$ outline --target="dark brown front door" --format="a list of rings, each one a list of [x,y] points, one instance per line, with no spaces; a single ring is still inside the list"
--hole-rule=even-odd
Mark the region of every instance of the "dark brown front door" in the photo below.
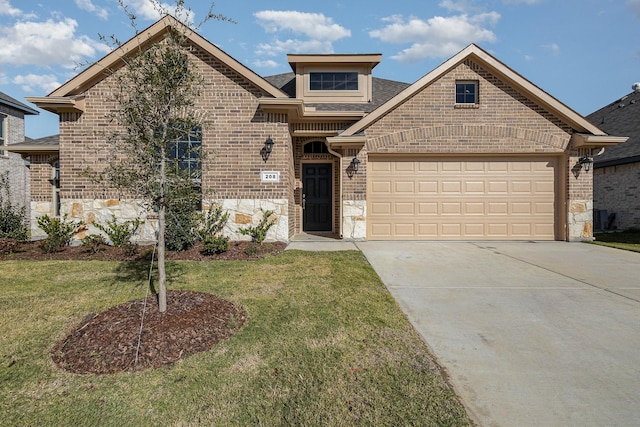
[[[332,231],[332,164],[328,163],[322,163],[320,164],[303,164],[303,169],[302,173],[303,181],[303,231]]]

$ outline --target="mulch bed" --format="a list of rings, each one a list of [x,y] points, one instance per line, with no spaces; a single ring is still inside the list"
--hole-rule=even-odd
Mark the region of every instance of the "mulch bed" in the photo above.
[[[229,337],[241,327],[247,318],[243,308],[235,306],[230,302],[211,294],[189,291],[167,291],[167,311],[160,314],[155,296],[143,299],[131,301],[111,308],[97,315],[91,314],[63,340],[57,343],[51,351],[52,358],[59,367],[71,372],[81,374],[107,374],[159,367],[172,364],[187,355],[207,351],[220,341]]]
[[[90,314],[62,340],[54,345],[51,355],[55,363],[61,368],[74,373],[85,374],[106,374],[160,367],[172,364],[188,355],[209,350],[219,341],[229,337],[244,325],[247,315],[244,309],[214,295],[190,291],[167,291],[167,312],[159,313],[156,295],[140,300],[130,301],[97,314]],[[83,246],[65,247],[59,252],[44,254],[39,242],[21,242],[9,239],[0,239],[0,260],[93,260],[116,261],[149,261],[153,253],[153,246],[138,246],[134,251],[103,245],[95,252]],[[285,249],[286,244],[277,242],[258,245],[244,241],[231,243],[229,250],[220,254],[206,256],[202,254],[200,244],[186,251],[167,252],[167,260],[194,260],[198,261],[221,260],[255,260],[268,255],[278,254]],[[141,336],[139,331],[144,307],[144,320]]]

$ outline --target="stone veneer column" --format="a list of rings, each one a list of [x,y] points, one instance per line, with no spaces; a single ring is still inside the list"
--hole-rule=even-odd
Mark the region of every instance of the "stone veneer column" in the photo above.
[[[343,238],[349,240],[366,240],[366,200],[343,200],[342,213],[343,217],[342,222],[342,230]]]

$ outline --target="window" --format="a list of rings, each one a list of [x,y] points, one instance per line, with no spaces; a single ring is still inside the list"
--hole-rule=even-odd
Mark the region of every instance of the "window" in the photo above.
[[[474,81],[457,81],[456,84],[456,104],[478,104],[478,82]]]
[[[327,154],[329,153],[327,148],[324,142],[320,141],[313,141],[304,145],[304,153],[307,154]]]
[[[310,90],[315,91],[358,91],[358,72],[310,72]]]
[[[169,146],[169,157],[174,160],[177,169],[187,174],[190,178],[196,182],[201,181],[201,171],[202,167],[200,158],[202,139],[202,132],[201,127],[195,127],[188,131],[181,129],[182,125],[174,125],[174,129],[177,131],[175,140]]]
[[[6,133],[5,129],[6,117],[2,115],[0,115],[0,148],[6,145],[6,141],[5,134]],[[4,150],[0,150],[0,156],[4,156],[8,153]]]

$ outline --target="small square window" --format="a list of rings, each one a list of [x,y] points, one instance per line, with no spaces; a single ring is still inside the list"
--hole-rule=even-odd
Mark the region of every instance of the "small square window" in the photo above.
[[[478,104],[478,82],[474,81],[460,81],[456,83],[456,104]]]

